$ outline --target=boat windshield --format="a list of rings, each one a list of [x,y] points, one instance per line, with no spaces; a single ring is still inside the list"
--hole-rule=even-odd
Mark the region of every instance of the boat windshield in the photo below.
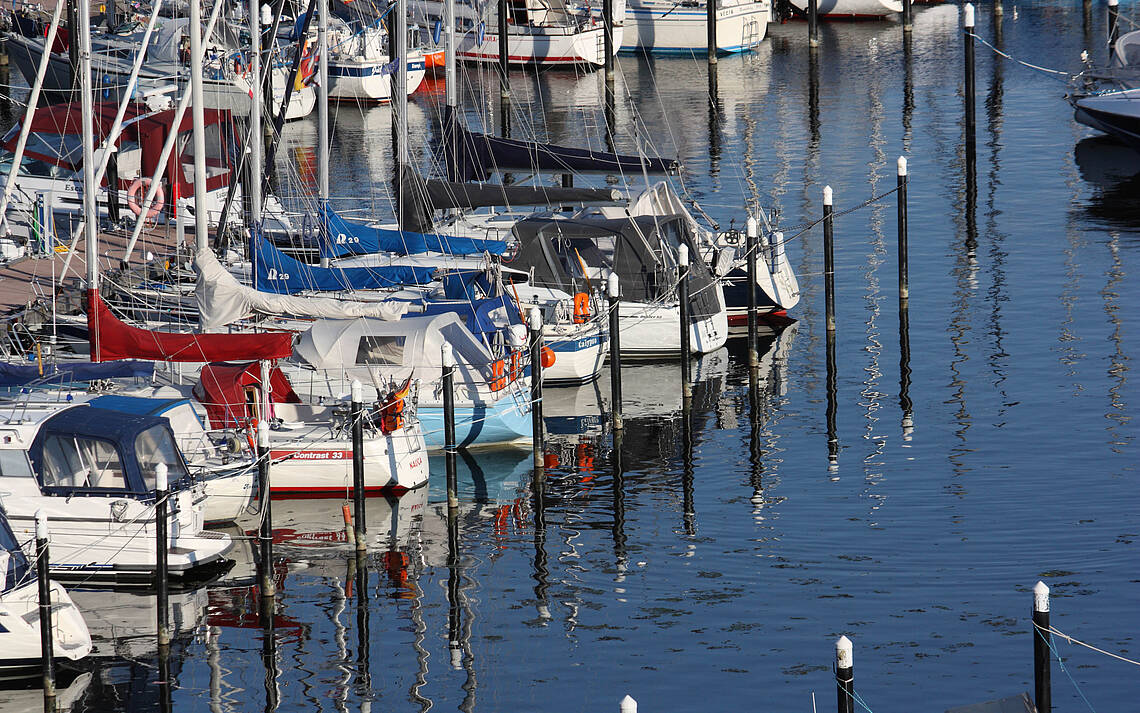
[[[164,463],[168,468],[168,482],[172,484],[189,474],[168,428],[162,425],[156,425],[145,430],[137,436],[135,445],[136,453],[146,490],[151,491],[155,489],[155,467],[160,463]]]
[[[102,439],[54,434],[45,437],[43,448],[43,465],[40,484],[45,487],[55,487],[71,489],[104,489],[127,490],[127,483],[119,454],[113,443]]]
[[[6,593],[28,579],[29,564],[16,538],[2,512],[0,510],[0,593]],[[14,451],[21,456],[22,452]]]
[[[18,174],[24,176],[34,176],[50,178],[68,177],[75,173],[70,169],[64,168],[29,156],[25,154],[22,158]],[[0,150],[0,174],[6,175],[10,172],[14,154],[6,150]]]

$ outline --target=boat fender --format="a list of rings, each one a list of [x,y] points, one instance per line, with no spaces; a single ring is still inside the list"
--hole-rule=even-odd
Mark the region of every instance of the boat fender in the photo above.
[[[140,204],[140,192],[144,189],[149,190],[152,183],[152,179],[146,177],[142,177],[135,180],[130,186],[128,190],[127,202],[130,210],[137,216],[142,215],[142,208]],[[155,194],[153,204],[147,212],[146,218],[149,220],[155,219],[161,211],[161,207],[164,203],[165,199],[165,194],[161,183],[159,183]]]
[[[584,292],[575,293],[574,300],[574,323],[579,324],[586,323],[590,317],[589,295]]]
[[[556,362],[556,356],[552,349],[544,345],[541,349],[541,362],[543,369],[551,368]]]
[[[245,432],[248,445],[251,453],[255,454],[257,453],[256,434],[258,426],[258,420],[252,417],[249,421],[248,427]]]

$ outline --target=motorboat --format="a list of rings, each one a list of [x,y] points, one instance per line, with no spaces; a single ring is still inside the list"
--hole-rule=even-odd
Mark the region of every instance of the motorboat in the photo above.
[[[155,471],[159,463],[167,466],[169,482],[168,535],[168,576],[186,581],[209,576],[230,564],[224,557],[231,545],[229,536],[204,530],[203,487],[192,483],[166,418],[134,415],[78,404],[47,404],[25,399],[9,403],[0,417],[0,455],[4,463],[5,489],[0,499],[13,530],[21,540],[31,540],[36,512],[41,510],[52,523],[51,573],[55,579],[128,585],[152,583],[156,564]]]
[[[331,84],[328,95],[330,100],[373,102],[385,103],[390,101],[396,64],[390,59],[386,32],[384,28],[375,23],[351,25],[341,21],[330,27],[328,70]],[[426,73],[426,62],[424,54],[416,49],[409,49],[407,56],[407,95],[412,94],[421,85]]]
[[[1118,139],[1136,151],[1140,151],[1140,88],[1082,97],[1074,100],[1075,116],[1076,121]]]
[[[442,382],[442,344],[451,344],[456,364],[454,381],[456,436],[461,447],[528,441],[532,436],[529,383],[520,361],[495,357],[481,341],[473,335],[455,313],[447,312],[441,314],[403,318],[393,321],[363,318],[354,320],[320,320],[301,335],[294,349],[294,359],[281,364],[293,383],[308,400],[345,398],[354,379],[383,395],[395,384],[418,383],[416,410],[428,448],[444,447],[444,420]]]
[[[42,656],[38,582],[35,569],[22,549],[2,509],[0,509],[0,684],[37,677],[42,673]],[[53,655],[58,658],[76,661],[90,655],[92,648],[91,638],[83,615],[72,601],[67,591],[56,581],[49,584],[51,603]],[[10,459],[6,457],[2,460],[5,477]],[[49,540],[54,539],[49,520]]]
[[[702,0],[684,0],[679,3],[674,0],[626,0],[622,52],[689,55],[706,53],[708,45],[708,16],[706,3]],[[748,51],[759,45],[765,39],[771,8],[769,0],[719,0],[716,4],[716,29],[717,51],[724,54]],[[595,16],[600,12],[595,8]]]

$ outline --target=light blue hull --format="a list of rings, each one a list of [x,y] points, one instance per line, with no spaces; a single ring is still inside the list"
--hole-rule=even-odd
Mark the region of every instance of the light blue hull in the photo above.
[[[484,406],[464,407],[456,406],[456,436],[460,447],[492,445],[532,439],[533,435],[531,414],[529,408],[520,404],[512,397],[506,396],[494,404]],[[442,407],[421,404],[416,411],[421,422],[427,447],[431,449],[441,449],[445,446],[444,427],[444,413]]]

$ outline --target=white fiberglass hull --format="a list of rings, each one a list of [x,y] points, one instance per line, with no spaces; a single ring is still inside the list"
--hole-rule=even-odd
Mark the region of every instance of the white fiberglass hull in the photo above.
[[[584,65],[602,66],[605,60],[603,27],[599,24],[592,26],[570,27],[515,27],[516,32],[508,33],[508,60],[511,64]],[[468,61],[497,63],[499,59],[499,36],[488,28],[480,43],[474,33],[467,33],[461,40],[456,54],[459,59]],[[620,48],[623,38],[623,28],[618,27],[613,30],[614,49]]]
[[[38,677],[42,672],[38,587],[33,571],[30,581],[0,596],[0,682]],[[50,586],[52,606],[52,635],[55,657],[76,661],[90,654],[92,647],[91,637],[83,616],[62,586],[53,582]]]
[[[544,325],[544,344],[554,353],[555,361],[553,365],[542,370],[542,381],[544,385],[568,385],[585,383],[595,379],[600,374],[607,351],[608,340],[600,323],[596,322],[586,325]]]
[[[671,0],[627,0],[622,51],[666,54],[706,53],[708,44],[707,11],[704,3],[682,6]],[[766,0],[733,0],[717,6],[716,34],[718,52],[727,53],[746,51],[758,46],[766,36],[767,23],[770,12],[770,3]]]
[[[333,437],[329,434],[314,436],[312,427],[304,424],[291,424],[286,421],[279,429],[271,431],[270,452],[273,461],[270,474],[270,491],[274,498],[305,497],[347,497],[353,492],[353,448],[350,433],[345,432],[342,437]],[[364,444],[364,490],[367,495],[396,494],[421,487],[428,482],[428,459],[422,429],[417,421],[389,434],[371,433],[366,429]],[[280,414],[283,404],[274,404]]]
[[[389,64],[386,59],[362,59],[334,60],[329,61],[329,73],[331,84],[329,99],[383,103],[391,101],[392,74],[383,72],[384,67]],[[422,53],[409,53],[406,94],[411,95],[421,84],[426,73],[425,64]]]
[[[868,18],[881,17],[902,12],[902,5],[901,0],[820,0],[818,7],[819,15],[840,18]],[[807,12],[808,3],[804,0],[791,0],[791,4],[803,12]]]

